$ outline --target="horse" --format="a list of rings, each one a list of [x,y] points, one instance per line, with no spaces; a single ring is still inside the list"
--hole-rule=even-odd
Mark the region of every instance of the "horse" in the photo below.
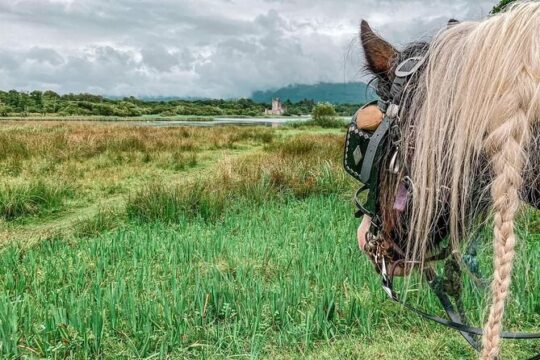
[[[488,317],[483,329],[481,359],[496,359],[499,355],[505,302],[508,295],[517,239],[514,230],[515,219],[521,204],[526,203],[540,210],[540,2],[518,2],[501,13],[480,21],[457,22],[453,20],[429,42],[413,42],[400,51],[373,31],[366,21],[361,22],[360,39],[366,62],[366,70],[373,76],[376,92],[383,103],[392,101],[391,89],[396,76],[396,67],[405,60],[414,57],[422,58],[422,64],[405,85],[400,101],[396,124],[400,135],[398,157],[402,165],[392,172],[387,170],[395,159],[396,144],[387,142],[380,162],[377,199],[381,222],[380,236],[403,250],[409,262],[423,265],[427,258],[438,251],[444,239],[449,239],[454,256],[458,256],[461,244],[478,224],[493,221],[494,272],[491,287],[491,304]],[[362,243],[372,220],[365,216],[359,230],[359,238]],[[406,205],[400,209],[394,205],[401,199],[403,183],[407,182]],[[369,122],[380,122],[383,113],[372,107]],[[362,127],[362,120],[357,115],[357,124]],[[402,274],[407,274],[411,269],[402,269]]]

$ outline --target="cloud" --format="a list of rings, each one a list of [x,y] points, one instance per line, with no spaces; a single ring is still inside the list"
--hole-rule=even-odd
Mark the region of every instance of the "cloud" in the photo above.
[[[366,19],[383,35],[398,46],[420,38],[425,38],[444,25],[448,18],[468,19],[484,17],[492,6],[492,1],[457,0],[452,2],[437,0],[430,1],[386,0],[329,1],[317,0],[201,0],[197,1],[149,0],[20,0],[0,4],[0,89],[16,88],[20,90],[51,89],[60,92],[91,92],[109,95],[149,95],[223,97],[249,96],[252,91],[283,86],[294,83],[314,83],[322,81],[348,81],[361,79],[360,68],[361,52],[357,43],[357,30],[360,19]]]

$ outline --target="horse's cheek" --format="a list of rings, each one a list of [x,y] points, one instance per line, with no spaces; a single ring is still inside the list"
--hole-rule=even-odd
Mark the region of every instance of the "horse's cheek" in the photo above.
[[[359,249],[363,251],[365,247],[366,241],[366,235],[369,230],[369,228],[371,224],[371,217],[367,216],[364,216],[360,225],[357,230],[357,237]]]

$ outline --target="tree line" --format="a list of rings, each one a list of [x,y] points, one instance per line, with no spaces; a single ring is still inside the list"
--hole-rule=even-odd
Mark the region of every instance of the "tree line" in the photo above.
[[[271,104],[257,103],[250,99],[218,100],[169,100],[165,101],[140,99],[133,97],[127,97],[120,99],[113,99],[98,95],[86,94],[67,94],[61,95],[51,91],[43,91],[22,92],[14,90],[0,92],[0,116],[56,115],[61,116],[101,116],[134,117],[146,115],[167,116],[187,115],[192,116],[261,116],[266,108],[270,108]],[[305,99],[298,102],[285,101],[288,116],[303,115],[311,114],[316,104],[313,100]],[[361,104],[336,104],[335,109],[339,115],[349,116],[354,113]]]

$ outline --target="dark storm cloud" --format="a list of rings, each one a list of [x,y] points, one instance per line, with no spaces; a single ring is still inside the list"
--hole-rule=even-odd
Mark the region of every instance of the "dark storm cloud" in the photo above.
[[[321,81],[347,81],[359,79],[361,52],[357,43],[357,30],[360,19],[367,19],[382,35],[398,45],[420,38],[427,38],[450,18],[468,19],[485,17],[494,1],[458,0],[454,1],[364,0],[349,1],[297,0],[232,0],[228,1],[208,0],[20,0],[0,3],[0,88],[27,90],[38,88],[66,92],[92,92],[113,95],[160,95],[226,97],[248,96],[253,90],[272,88],[294,83],[313,83]]]

